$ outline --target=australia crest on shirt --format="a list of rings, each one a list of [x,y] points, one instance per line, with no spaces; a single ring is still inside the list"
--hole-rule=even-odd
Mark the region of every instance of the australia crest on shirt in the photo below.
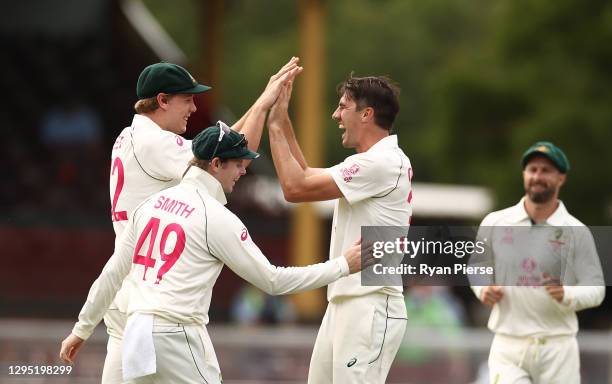
[[[544,282],[543,276],[547,275],[562,280],[568,256],[566,251],[568,240],[563,228],[548,226],[517,226],[515,227],[500,227],[495,230],[493,246],[495,257],[495,270],[497,283],[501,285],[528,286],[541,286]]]

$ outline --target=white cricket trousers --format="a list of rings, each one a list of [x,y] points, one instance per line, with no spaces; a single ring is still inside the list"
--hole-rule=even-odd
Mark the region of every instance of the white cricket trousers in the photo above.
[[[127,315],[116,308],[108,310],[104,317],[104,321],[106,325],[109,337],[107,345],[107,352],[103,369],[101,383],[104,384],[119,384],[123,383],[122,374],[122,339],[127,320]]]
[[[125,382],[131,384],[221,384],[222,380],[219,366],[215,352],[205,326],[196,324],[183,324],[171,323],[156,316],[153,325],[153,341],[155,350],[156,366],[156,373]]]
[[[384,383],[390,368],[404,336],[407,323],[407,313],[403,296],[391,296],[379,293],[373,293],[364,296],[339,298],[329,301],[316,341],[310,363],[308,384],[344,383],[357,384],[357,383],[372,384]]]
[[[563,335],[548,337],[514,337],[500,334],[496,334],[493,340],[488,361],[491,384],[580,384],[580,372],[579,351],[576,337],[572,335]]]

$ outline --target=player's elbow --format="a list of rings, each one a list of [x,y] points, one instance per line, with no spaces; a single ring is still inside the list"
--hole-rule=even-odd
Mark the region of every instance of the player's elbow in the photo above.
[[[285,293],[283,289],[279,286],[275,282],[271,281],[263,287],[261,287],[262,291],[267,294],[273,296],[283,295]]]
[[[295,183],[286,183],[283,187],[283,193],[285,200],[289,202],[294,203],[305,202],[304,197],[303,188]]]

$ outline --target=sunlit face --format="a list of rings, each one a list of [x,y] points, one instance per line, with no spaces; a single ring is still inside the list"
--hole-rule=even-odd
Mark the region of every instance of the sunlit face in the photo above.
[[[186,132],[188,120],[191,114],[195,112],[197,109],[194,102],[194,95],[190,94],[176,94],[168,98],[167,105],[166,114],[167,129],[176,134],[182,134]]]
[[[228,194],[232,192],[234,187],[236,183],[242,176],[246,174],[245,160],[239,159],[229,159],[224,162],[215,168],[213,176],[220,182],[225,193]]]
[[[354,148],[358,146],[360,139],[362,113],[357,110],[357,104],[345,94],[339,100],[338,106],[331,116],[333,120],[339,123],[339,128],[343,130],[342,139],[342,145],[346,148]]]
[[[561,186],[564,184],[566,176],[559,171],[547,157],[537,155],[530,159],[523,171],[524,187],[527,196],[533,203],[545,203],[557,198]]]

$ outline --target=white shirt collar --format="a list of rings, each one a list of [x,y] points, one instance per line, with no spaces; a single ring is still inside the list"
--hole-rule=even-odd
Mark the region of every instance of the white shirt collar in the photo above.
[[[563,226],[565,223],[565,218],[569,215],[562,201],[558,200],[559,204],[557,208],[551,216],[546,219],[545,223],[552,226]],[[525,196],[519,202],[519,203],[512,207],[510,214],[508,218],[510,222],[514,223],[518,223],[525,220],[530,220],[529,216],[525,209]]]
[[[398,147],[398,144],[397,135],[390,135],[386,137],[385,137],[379,141],[369,148],[367,152],[372,151],[381,151]]]
[[[566,225],[566,219],[569,214],[566,209],[562,201],[558,200],[559,204],[557,208],[553,214],[546,220],[547,223],[553,226],[561,226]]]
[[[154,129],[158,130],[162,129],[158,124],[148,117],[140,114],[135,114],[133,119],[132,126],[132,127],[136,127],[137,126],[140,128],[148,129],[149,130]]]
[[[227,204],[227,200],[220,182],[206,171],[196,166],[191,166],[188,170],[183,178],[182,182],[184,182],[204,189],[208,194],[219,202],[224,205]]]

